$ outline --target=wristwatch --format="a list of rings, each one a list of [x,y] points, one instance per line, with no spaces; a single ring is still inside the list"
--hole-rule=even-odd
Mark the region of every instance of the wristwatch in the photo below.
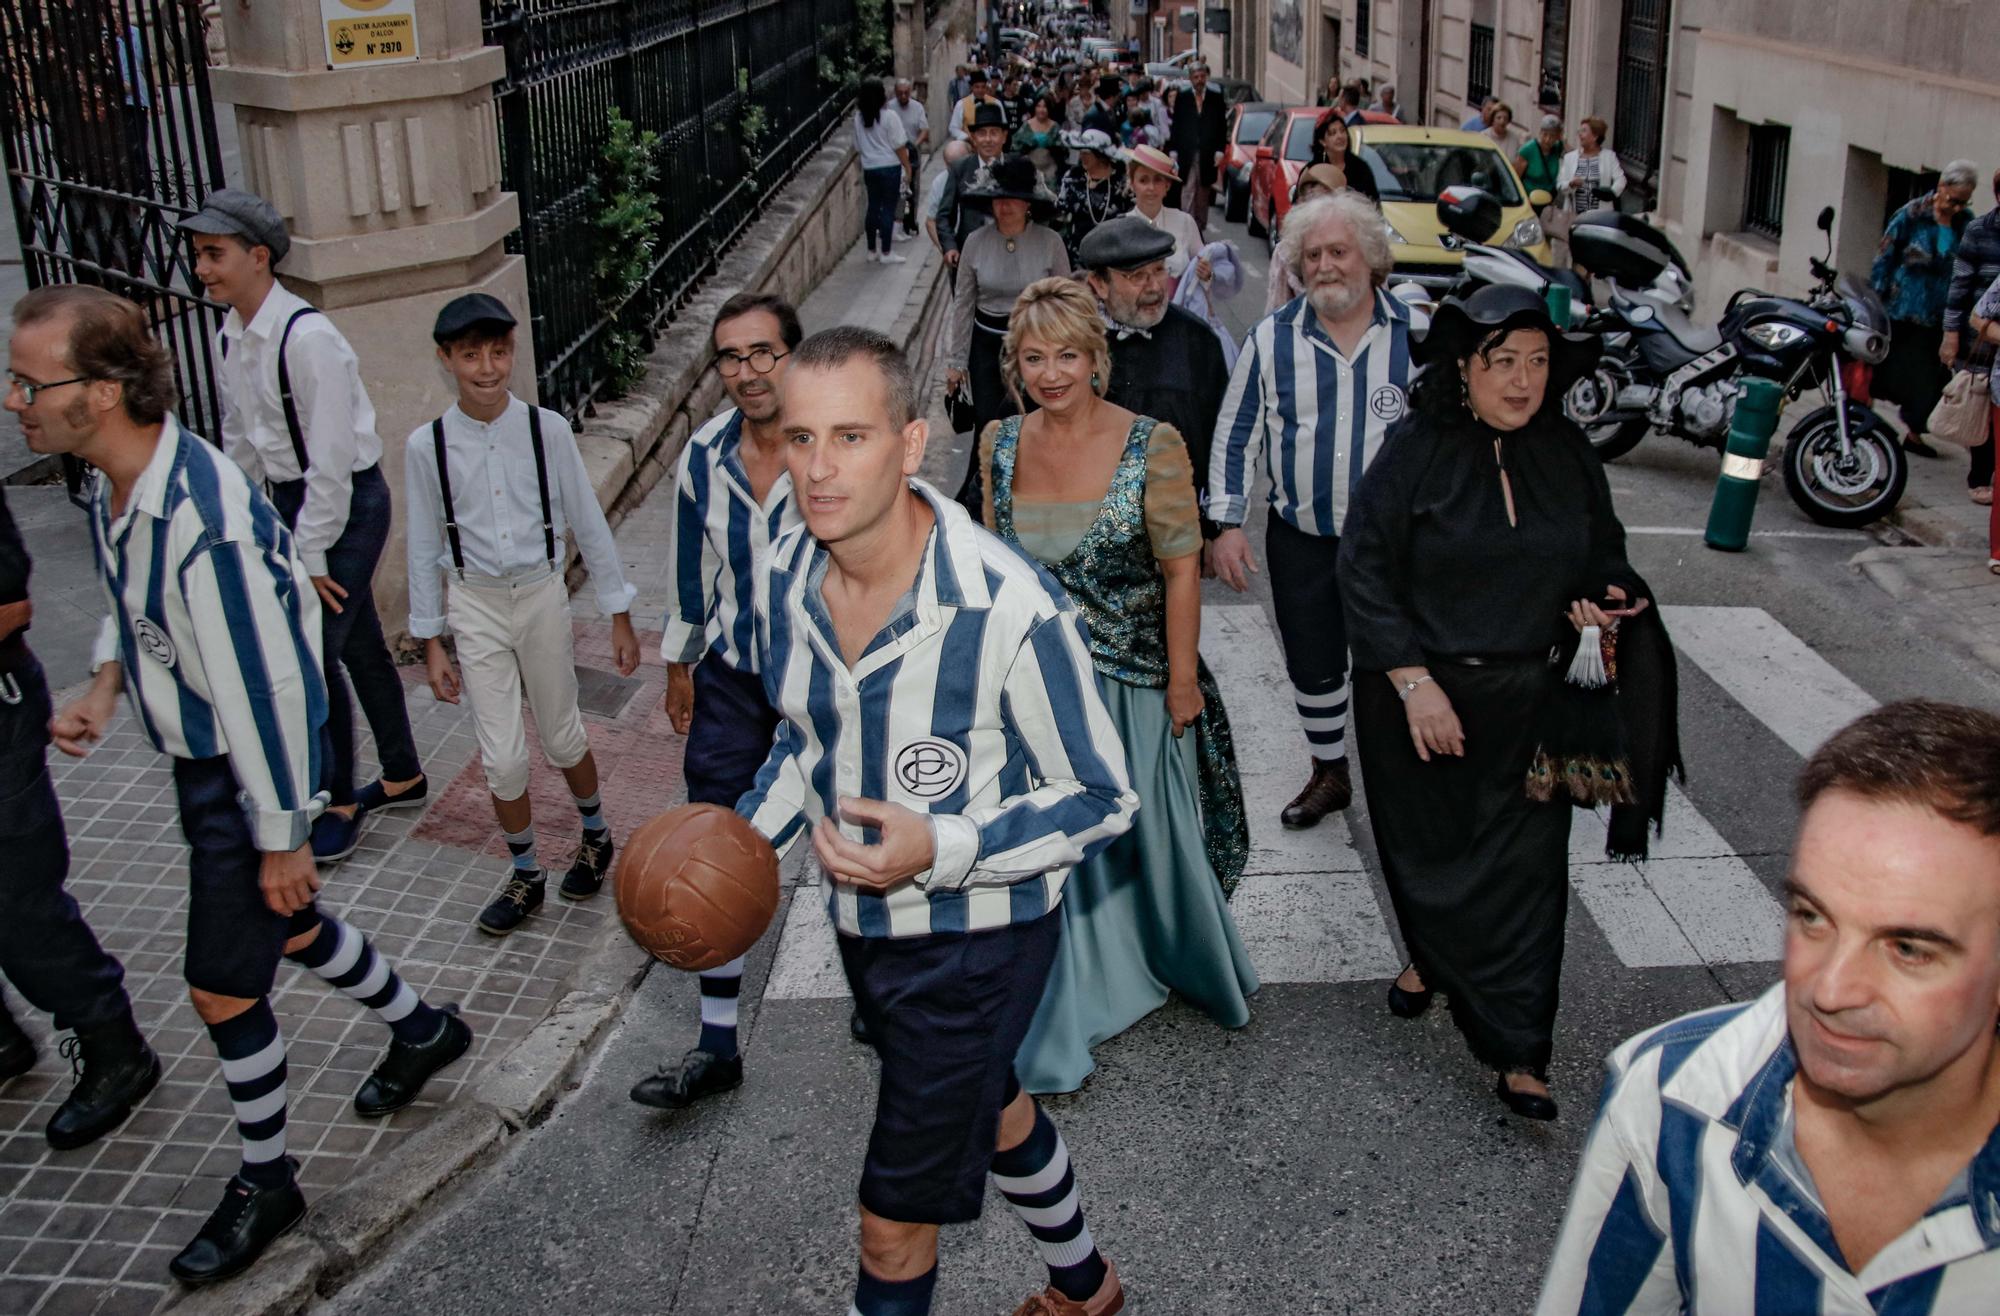
[[[1406,702],[1413,691],[1424,683],[1431,682],[1435,679],[1431,674],[1427,673],[1399,686],[1397,693],[1400,701]]]

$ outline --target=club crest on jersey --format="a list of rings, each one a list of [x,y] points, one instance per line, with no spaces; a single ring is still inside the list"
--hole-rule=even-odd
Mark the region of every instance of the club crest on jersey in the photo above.
[[[891,770],[897,784],[907,795],[926,800],[937,799],[948,795],[964,781],[967,771],[967,756],[959,746],[943,739],[925,738],[907,743],[896,754]]]
[[[1374,390],[1369,399],[1370,412],[1378,419],[1384,421],[1394,421],[1402,417],[1406,409],[1405,393],[1395,385],[1386,384]]]
[[[165,667],[171,668],[177,662],[177,651],[171,639],[149,618],[141,617],[134,622],[134,633],[139,647],[147,656]]]

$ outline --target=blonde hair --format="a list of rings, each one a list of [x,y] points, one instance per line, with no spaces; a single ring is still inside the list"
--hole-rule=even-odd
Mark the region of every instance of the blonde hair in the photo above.
[[[1098,301],[1084,285],[1071,276],[1051,276],[1033,282],[1021,293],[1011,311],[1000,354],[1001,373],[1006,386],[1017,405],[1026,408],[1025,386],[1017,360],[1022,341],[1031,338],[1089,354],[1093,366],[1092,391],[1101,397],[1109,383],[1111,368],[1108,338]]]

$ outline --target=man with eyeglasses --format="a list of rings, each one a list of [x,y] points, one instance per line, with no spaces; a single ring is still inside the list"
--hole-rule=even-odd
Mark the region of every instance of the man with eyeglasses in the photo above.
[[[776,295],[746,292],[726,300],[712,324],[713,362],[732,405],[690,437],[679,463],[668,548],[667,603],[660,651],[669,671],[664,707],[676,732],[687,737],[683,770],[689,803],[714,803],[731,809],[753,787],[780,720],[764,694],[752,636],[754,585],[772,542],[798,521],[779,414],[788,356],[804,337],[795,308]],[[674,1110],[741,1085],[743,1070],[736,1025],[743,957],[699,975],[700,1033],[695,1046],[632,1088],[634,1102]]]

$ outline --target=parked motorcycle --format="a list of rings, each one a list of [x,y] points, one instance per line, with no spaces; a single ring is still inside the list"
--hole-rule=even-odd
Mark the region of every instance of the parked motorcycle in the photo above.
[[[1569,288],[1573,312],[1579,319],[1593,307],[1590,286],[1573,271],[1541,265],[1523,251],[1492,243],[1504,221],[1504,208],[1490,192],[1468,185],[1456,185],[1443,189],[1435,206],[1438,219],[1447,231],[1441,244],[1462,254],[1462,273],[1446,295],[1463,298],[1488,285],[1523,287],[1542,297],[1552,283]],[[1639,289],[1637,295],[1688,311],[1692,308],[1693,287],[1691,273],[1679,252],[1667,243],[1669,263],[1652,281]]]
[[[1907,458],[1894,431],[1872,408],[1849,398],[1842,373],[1849,363],[1880,364],[1888,351],[1889,321],[1880,297],[1815,257],[1809,264],[1817,282],[1803,300],[1743,288],[1731,296],[1718,326],[1697,325],[1681,308],[1626,290],[1651,285],[1673,261],[1671,245],[1660,231],[1634,217],[1607,211],[1577,218],[1569,236],[1574,258],[1611,286],[1610,304],[1586,317],[1579,330],[1603,335],[1606,351],[1596,372],[1572,386],[1563,405],[1606,462],[1624,455],[1655,429],[1711,449],[1723,449],[1744,379],[1762,377],[1781,383],[1787,403],[1811,387],[1829,401],[1798,421],[1789,434],[1782,461],[1787,491],[1802,510],[1819,524],[1847,528],[1870,525],[1896,506],[1908,478]],[[1831,252],[1832,207],[1824,208],[1817,219]]]

